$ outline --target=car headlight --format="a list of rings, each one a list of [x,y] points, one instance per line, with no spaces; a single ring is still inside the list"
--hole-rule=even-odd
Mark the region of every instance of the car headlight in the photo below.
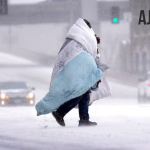
[[[5,101],[1,101],[1,105],[5,105]]]
[[[6,97],[7,96],[3,93],[0,95],[1,99],[5,99]]]
[[[30,93],[25,97],[29,98],[33,98],[34,96],[34,94],[32,93]]]
[[[31,106],[34,102],[33,100],[30,100],[30,101]]]

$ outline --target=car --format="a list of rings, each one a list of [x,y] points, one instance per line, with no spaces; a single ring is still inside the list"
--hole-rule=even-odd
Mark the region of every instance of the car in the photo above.
[[[35,95],[32,91],[36,89],[33,86],[32,88],[28,86],[26,82],[14,81],[8,81],[6,82],[0,82],[0,104],[1,106],[13,104],[14,105],[31,105],[31,106],[35,104]]]
[[[138,87],[138,102],[141,103],[150,103],[150,72],[149,70],[144,78],[141,78],[139,79],[140,83]]]

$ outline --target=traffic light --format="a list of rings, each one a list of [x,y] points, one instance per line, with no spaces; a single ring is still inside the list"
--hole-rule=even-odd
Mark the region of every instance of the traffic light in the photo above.
[[[0,0],[0,14],[8,14],[8,5],[7,0]]]
[[[120,13],[120,8],[118,6],[114,6],[112,7],[111,8],[111,21],[114,25],[115,24],[119,23]]]

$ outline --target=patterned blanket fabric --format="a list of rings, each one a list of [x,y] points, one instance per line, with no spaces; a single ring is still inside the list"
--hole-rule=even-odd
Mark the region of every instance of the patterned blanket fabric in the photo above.
[[[60,52],[56,60],[56,62],[53,71],[50,88],[48,93],[47,93],[43,99],[36,104],[37,116],[50,113],[58,108],[59,106],[68,101],[83,94],[93,86],[101,77],[103,73],[97,66],[95,61],[93,57],[87,52],[85,50],[83,46],[79,43],[73,40],[66,45]]]

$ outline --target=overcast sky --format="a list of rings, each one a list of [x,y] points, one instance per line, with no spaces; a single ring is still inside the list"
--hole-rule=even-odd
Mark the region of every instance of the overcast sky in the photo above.
[[[25,4],[25,3],[37,3],[37,2],[47,1],[47,0],[8,0],[10,4]],[[102,1],[119,1],[119,0],[102,0]],[[126,1],[126,0],[120,0],[120,1]],[[128,0],[127,1],[128,1]]]
[[[20,4],[31,3],[35,3],[45,1],[47,0],[9,0],[9,3],[12,4]]]

